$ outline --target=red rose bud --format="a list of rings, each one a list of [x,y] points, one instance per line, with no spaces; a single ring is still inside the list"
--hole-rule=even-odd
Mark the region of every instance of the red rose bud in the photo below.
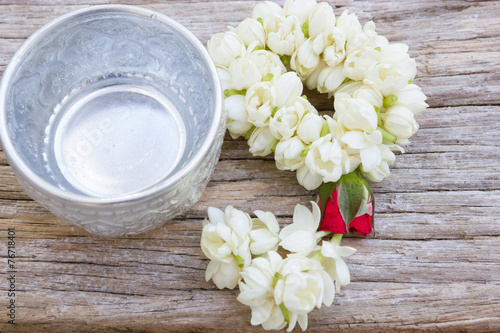
[[[346,232],[346,224],[339,209],[338,198],[338,187],[333,190],[326,203],[319,230],[332,232],[335,234],[342,234]],[[362,204],[366,207],[360,207],[360,211],[366,211],[366,213],[355,217],[349,224],[348,228],[350,232],[356,231],[364,237],[371,233],[373,229],[372,224],[373,204],[364,200]],[[321,207],[321,202],[319,204]]]

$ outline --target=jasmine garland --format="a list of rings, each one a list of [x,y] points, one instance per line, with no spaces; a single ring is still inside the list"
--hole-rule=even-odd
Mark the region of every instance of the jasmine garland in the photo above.
[[[269,1],[261,2],[253,9],[252,18],[247,18],[236,27],[213,36],[208,43],[208,50],[217,68],[224,90],[228,132],[235,139],[242,136],[248,142],[250,153],[262,157],[274,153],[277,169],[295,171],[298,182],[308,190],[318,189],[319,204],[313,203],[312,212],[300,205],[296,206],[292,224],[280,230],[273,213],[256,211],[256,220],[230,206],[223,212],[211,207],[203,230],[201,244],[204,252],[211,261],[207,269],[206,281],[212,279],[219,288],[234,288],[238,283],[241,293],[238,300],[252,308],[252,325],[261,325],[266,329],[280,329],[288,324],[289,332],[298,323],[304,330],[307,326],[307,315],[313,308],[331,304],[335,293],[350,281],[349,272],[342,258],[354,253],[355,249],[339,246],[343,233],[354,230],[366,237],[373,229],[374,196],[366,179],[379,183],[390,174],[389,166],[395,162],[394,151],[405,152],[399,144],[407,144],[419,127],[414,117],[427,109],[426,97],[418,86],[412,83],[416,73],[416,63],[408,54],[408,47],[401,43],[389,43],[386,38],[377,34],[372,20],[362,26],[357,17],[345,10],[338,18],[330,5],[312,0],[288,0],[283,7]],[[321,115],[303,94],[303,86],[333,96],[333,110]],[[284,259],[276,252],[280,246],[290,254]],[[330,232],[334,234],[330,242],[320,241]]]

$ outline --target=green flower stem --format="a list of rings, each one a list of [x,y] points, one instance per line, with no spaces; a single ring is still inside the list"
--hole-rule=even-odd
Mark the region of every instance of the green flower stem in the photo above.
[[[271,146],[271,152],[273,152],[273,154],[276,150],[276,148],[279,142],[280,142],[278,139],[275,144],[274,144],[272,148]]]
[[[307,22],[302,25],[302,31],[304,35],[305,38],[309,38],[309,26]]]
[[[274,116],[279,109],[277,106],[272,110],[271,117],[275,117]]]
[[[310,149],[310,145],[308,145],[301,151],[300,156],[301,157],[305,157],[309,151]]]
[[[246,95],[246,90],[227,89],[226,89],[224,91],[224,95],[227,97],[229,97],[233,95]]]
[[[320,137],[323,137],[331,133],[330,130],[328,123],[328,122],[325,121],[325,122],[322,127],[320,134]]]
[[[331,239],[330,242],[335,245],[340,245],[343,235],[344,234],[334,234]]]
[[[321,253],[321,251],[317,251],[313,253],[312,259],[314,259],[320,262],[324,259],[324,257]]]
[[[395,135],[392,134],[386,130],[380,127],[377,128],[381,131],[383,138],[384,139],[392,143],[395,143],[396,139],[397,139]]]
[[[280,57],[279,55],[281,62],[282,60],[283,65],[286,66],[290,64],[290,56],[286,55],[281,55]]]
[[[254,125],[244,136],[245,141],[246,140],[250,140],[249,139],[256,128]]]
[[[285,303],[281,303],[279,306],[285,321],[286,322],[289,324],[290,322],[290,315],[289,311],[284,304]]]
[[[263,50],[265,48],[263,46],[257,45],[252,51],[252,52],[255,51],[259,50]]]
[[[274,75],[272,73],[268,73],[262,80],[263,82],[270,81],[274,78]]]
[[[244,261],[242,257],[238,255],[233,256],[235,257],[236,262],[238,266],[238,267],[243,268],[244,266]]]
[[[278,272],[276,272],[273,278],[273,288],[274,288],[279,280],[282,279],[282,275]]]
[[[397,102],[398,98],[395,94],[389,96],[384,98],[383,101],[383,105],[385,108],[389,108],[390,107],[396,102]]]
[[[376,110],[378,121],[377,119],[377,124],[379,127],[382,126],[382,121],[380,115],[380,108],[376,106],[374,106],[375,112]]]

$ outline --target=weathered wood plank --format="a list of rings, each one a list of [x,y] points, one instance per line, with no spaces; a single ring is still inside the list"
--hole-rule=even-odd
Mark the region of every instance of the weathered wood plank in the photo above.
[[[309,332],[344,330],[358,332],[414,331],[500,332],[500,230],[498,220],[500,213],[500,74],[500,1],[435,0],[395,1],[334,1],[336,14],[347,8],[358,15],[363,23],[373,18],[379,32],[391,41],[407,43],[418,64],[417,82],[427,95],[430,108],[417,119],[421,128],[405,148],[406,154],[397,156],[390,178],[379,184],[373,184],[376,197],[376,233],[365,239],[348,234],[343,243],[357,248],[358,252],[346,260],[351,272],[351,284],[343,289],[330,308],[325,307],[310,314]],[[250,326],[250,310],[236,301],[237,291],[220,291],[211,283],[204,282],[204,270],[207,264],[199,247],[201,227],[209,206],[224,207],[231,204],[250,213],[257,209],[275,212],[282,227],[290,223],[294,206],[315,199],[315,192],[308,192],[296,183],[294,172],[277,171],[272,157],[252,157],[245,141],[232,139],[226,134],[220,161],[201,201],[188,212],[160,228],[140,235],[115,238],[97,237],[61,221],[26,196],[17,183],[0,145],[0,251],[5,260],[7,228],[15,228],[19,257],[17,331],[56,332],[60,331],[105,332],[139,331],[144,332],[254,332],[262,329]],[[84,2],[75,0],[0,0],[0,74],[24,39],[44,24],[64,13],[93,4],[110,3],[106,0]],[[140,0],[124,0],[119,3],[140,5],[171,16],[189,29],[205,44],[212,34],[233,26],[249,15],[257,1],[171,1],[162,3]],[[332,110],[332,101],[316,93],[307,92],[309,98],[320,111]],[[4,318],[0,323],[0,331],[11,331]],[[4,264],[0,272],[3,281],[7,278]]]

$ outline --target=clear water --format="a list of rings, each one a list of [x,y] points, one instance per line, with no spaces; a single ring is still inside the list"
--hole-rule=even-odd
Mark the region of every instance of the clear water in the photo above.
[[[171,100],[153,88],[139,84],[118,81],[108,85],[97,84],[82,88],[80,92],[66,98],[60,103],[46,131],[47,135],[46,142],[49,146],[47,160],[54,161],[59,174],[77,191],[91,196],[104,197],[128,194],[145,189],[156,184],[169,175],[179,162],[184,152],[186,144],[186,129],[178,109]]]

